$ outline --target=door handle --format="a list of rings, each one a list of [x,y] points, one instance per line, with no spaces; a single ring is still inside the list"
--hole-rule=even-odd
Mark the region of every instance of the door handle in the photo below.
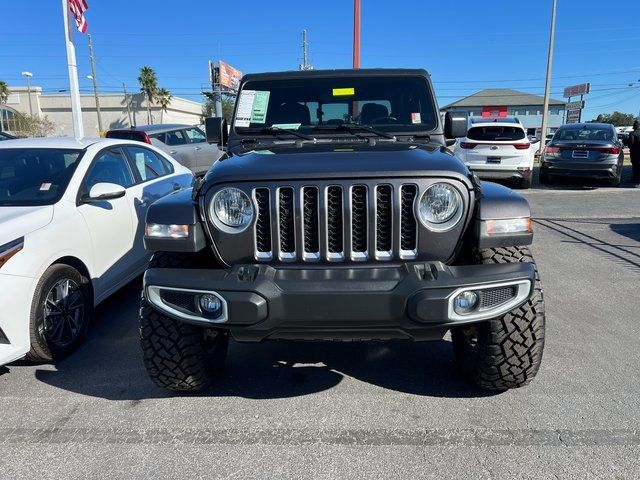
[[[202,148],[197,146],[198,147],[194,147],[194,150],[198,151],[202,150]]]
[[[174,155],[178,153],[177,150],[172,150],[168,152],[172,155]]]

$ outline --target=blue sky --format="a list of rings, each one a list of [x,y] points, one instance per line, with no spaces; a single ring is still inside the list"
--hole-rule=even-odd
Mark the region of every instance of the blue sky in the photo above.
[[[294,1],[243,0],[239,1],[190,0],[181,2],[133,0],[90,0],[87,16],[98,63],[97,75],[102,92],[119,91],[125,81],[129,90],[138,89],[136,79],[139,66],[148,65],[157,70],[160,84],[175,95],[200,101],[200,89],[208,83],[207,60],[223,59],[245,72],[297,69],[301,59],[301,30],[308,29],[310,59],[315,68],[347,68],[351,66],[352,0]],[[423,67],[431,72],[441,106],[484,88],[514,88],[536,94],[543,94],[551,0],[480,2],[476,1],[362,0],[362,67]],[[631,2],[616,2],[559,0],[552,94],[559,99],[565,86],[590,81],[592,85],[584,118],[591,118],[600,113],[619,110],[637,115],[640,109],[640,89],[627,86],[640,80],[640,15]],[[50,93],[68,88],[60,0],[23,0],[4,4],[0,34],[0,79],[12,85],[24,84],[19,72],[29,69],[34,75],[32,82]],[[84,92],[91,92],[86,36],[75,34],[81,87]]]

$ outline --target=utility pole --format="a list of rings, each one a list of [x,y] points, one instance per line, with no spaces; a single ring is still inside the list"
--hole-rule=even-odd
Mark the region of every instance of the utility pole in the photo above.
[[[360,28],[361,6],[361,0],[354,0],[354,18],[353,41],[353,68],[355,69],[360,68]]]
[[[33,116],[33,109],[32,105],[31,92],[30,79],[33,75],[32,73],[27,71],[23,71],[21,75],[25,77],[27,85],[28,95],[29,106],[30,116]]]
[[[545,89],[543,107],[542,127],[540,143],[540,153],[542,153],[545,147],[546,141],[548,118],[548,113],[551,83],[554,42],[556,17],[557,0],[552,0],[552,12],[549,44],[547,65]]]
[[[133,127],[135,124],[134,120],[132,120],[131,110],[130,107],[130,103],[128,99],[128,96],[126,88],[126,84],[123,82],[122,84],[123,88],[124,98],[127,110],[128,117],[129,121],[129,125]]]
[[[302,33],[302,44],[303,58],[303,62],[298,69],[303,70],[313,70],[313,66],[309,63],[308,59],[307,44],[308,46],[307,39],[307,31],[305,28]]]
[[[91,77],[93,85],[94,94],[97,114],[99,135],[101,135],[103,131],[101,115],[99,98],[97,84],[97,80],[95,70],[95,61],[92,40],[91,34],[88,34],[88,43],[90,59],[91,69]]]
[[[216,68],[213,62],[209,60],[209,67],[211,87],[212,87],[214,98],[214,112],[216,117],[221,117],[223,116],[221,99],[222,95],[219,77],[220,79],[219,67]]]

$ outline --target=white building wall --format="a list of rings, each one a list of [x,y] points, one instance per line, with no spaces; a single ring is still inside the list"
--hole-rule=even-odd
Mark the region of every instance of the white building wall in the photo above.
[[[148,124],[146,102],[140,93],[127,95],[126,102],[124,94],[100,94],[100,105],[103,130]],[[68,94],[42,94],[40,88],[32,87],[32,99],[33,113],[42,116],[46,116],[55,124],[56,129],[53,135],[60,136],[72,135],[73,131],[70,98]],[[160,106],[152,105],[152,123],[172,123],[194,125],[202,123],[202,104],[197,102],[174,96],[166,112],[161,112]],[[96,108],[94,95],[81,95],[81,105],[85,136],[95,136],[99,134]],[[28,96],[25,87],[9,87],[12,93],[7,104],[19,112],[29,114]],[[126,108],[129,102],[130,114]]]

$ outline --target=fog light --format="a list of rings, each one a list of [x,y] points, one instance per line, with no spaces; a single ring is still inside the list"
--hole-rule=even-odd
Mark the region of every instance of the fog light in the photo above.
[[[222,303],[219,297],[215,295],[211,294],[204,294],[200,297],[199,302],[200,306],[204,313],[205,313],[209,316],[215,317],[219,316],[222,312]]]
[[[475,292],[471,291],[463,291],[455,297],[454,302],[454,310],[456,314],[462,315],[469,314],[475,309],[478,304],[479,298]]]

